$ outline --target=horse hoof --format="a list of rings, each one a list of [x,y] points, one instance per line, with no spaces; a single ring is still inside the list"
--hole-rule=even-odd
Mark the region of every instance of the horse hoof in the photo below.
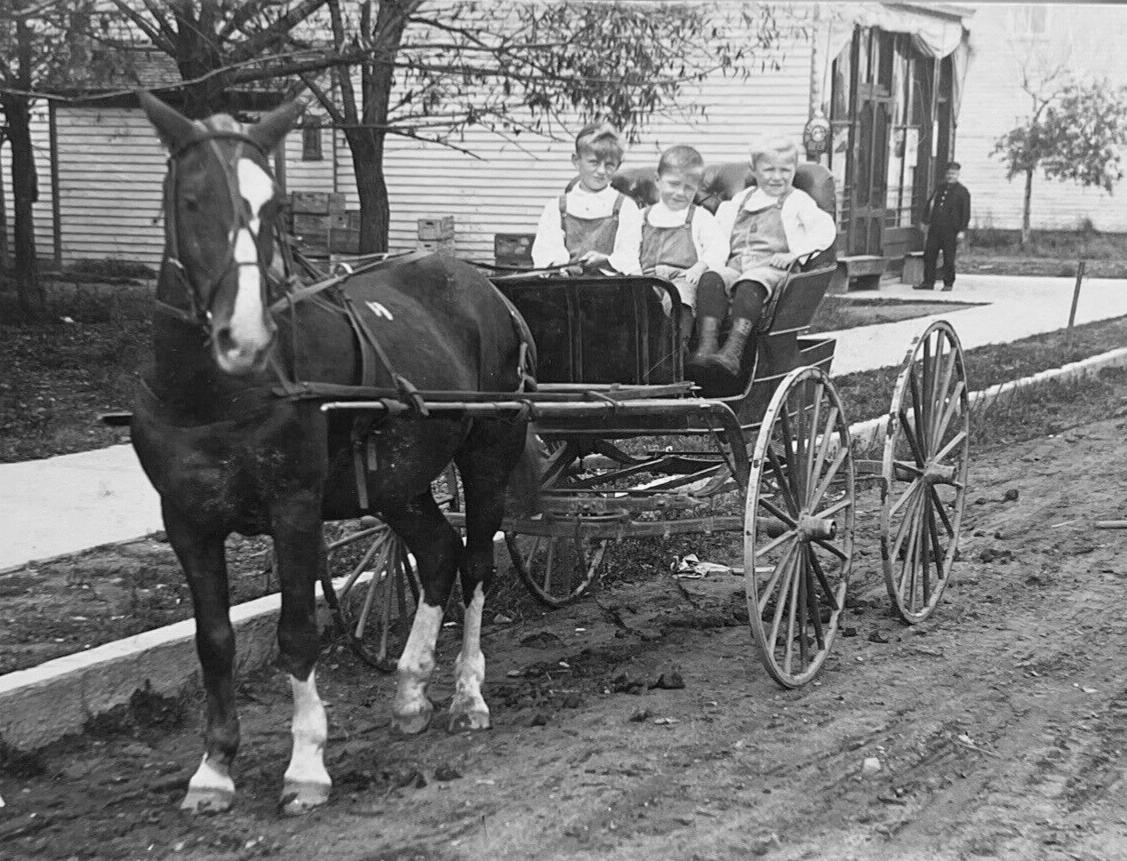
[[[208,789],[189,789],[179,808],[194,814],[212,814],[225,812],[230,808],[233,801],[234,793],[214,788]]]
[[[281,810],[284,814],[294,816],[304,814],[310,810],[326,803],[330,796],[331,785],[308,782],[285,783],[280,803]]]
[[[430,724],[434,710],[429,708],[413,714],[398,714],[394,716],[393,723],[397,731],[404,735],[416,735],[426,731]]]
[[[452,734],[492,729],[488,709],[483,711],[468,711],[450,714],[448,732]]]

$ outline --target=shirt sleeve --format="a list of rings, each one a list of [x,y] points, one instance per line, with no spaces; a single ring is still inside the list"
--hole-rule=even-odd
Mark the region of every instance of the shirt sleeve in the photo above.
[[[959,232],[965,231],[969,225],[971,210],[971,197],[969,191],[964,188],[963,191],[962,209]]]
[[[642,225],[642,213],[630,198],[624,198],[619,211],[619,222],[613,252],[609,255],[608,262],[617,272],[627,275],[642,275],[640,256]]]
[[[721,230],[717,218],[702,207],[698,207],[694,213],[693,229],[695,242],[699,259],[711,270],[716,271],[724,267],[727,262],[729,248],[728,237]]]
[[[815,201],[806,194],[796,202],[800,202],[796,214],[802,227],[800,247],[788,249],[801,259],[831,247],[836,239],[837,231],[835,220],[829,213],[819,207]]]
[[[531,250],[533,266],[537,268],[548,268],[568,265],[570,257],[565,244],[563,230],[560,217],[558,198],[552,198],[545,206],[540,217]]]

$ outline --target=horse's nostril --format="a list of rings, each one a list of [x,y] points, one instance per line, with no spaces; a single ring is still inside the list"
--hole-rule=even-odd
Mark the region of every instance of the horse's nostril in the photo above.
[[[231,333],[231,326],[224,326],[215,331],[214,335],[216,346],[221,353],[230,353],[235,347],[235,343]]]

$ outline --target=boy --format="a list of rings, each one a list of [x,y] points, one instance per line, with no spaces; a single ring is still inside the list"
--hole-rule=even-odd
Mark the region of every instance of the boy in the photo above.
[[[577,134],[572,162],[578,174],[562,195],[549,201],[541,214],[531,252],[533,264],[538,269],[561,267],[570,275],[585,271],[613,274],[639,275],[641,271],[638,255],[641,239],[641,216],[636,204],[610,186],[611,179],[620,166],[623,149],[618,133],[610,123],[590,123]]]
[[[670,281],[679,292],[682,350],[686,346],[691,333],[698,286],[713,283],[723,290],[723,279],[719,273],[726,261],[727,244],[710,212],[692,204],[703,179],[704,159],[693,147],[673,146],[661,154],[657,170],[657,188],[660,200],[643,211],[642,220],[640,261],[643,274],[655,276]],[[663,308],[668,302],[668,294],[661,293]]]
[[[701,284],[696,301],[700,318],[700,341],[688,364],[707,369],[716,369],[733,378],[738,377],[747,340],[760,320],[767,300],[785,279],[792,264],[805,261],[818,252],[831,247],[836,237],[835,218],[820,208],[808,194],[792,186],[798,162],[798,148],[791,139],[776,137],[753,142],[750,153],[751,171],[757,183],[720,205],[715,218],[728,243],[724,283],[730,285],[732,326],[723,348],[717,348],[719,326],[728,309],[728,297],[723,290]]]
[[[955,260],[958,243],[964,236],[970,219],[970,193],[959,181],[961,166],[958,162],[951,161],[946,168],[945,182],[940,184],[925,207],[921,223],[928,226],[924,252],[924,282],[915,288],[933,290],[939,251],[943,252],[943,291],[951,291],[955,281]]]

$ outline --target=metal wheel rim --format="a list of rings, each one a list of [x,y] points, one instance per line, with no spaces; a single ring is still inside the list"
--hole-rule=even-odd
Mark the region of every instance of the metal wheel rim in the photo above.
[[[910,344],[894,391],[886,427],[882,466],[880,531],[882,567],[889,596],[898,615],[907,623],[915,624],[928,618],[936,608],[951,577],[966,500],[966,487],[969,462],[969,397],[962,346],[951,324],[937,320]],[[909,477],[904,465],[910,456],[916,475]],[[928,429],[923,435],[914,432],[919,421]],[[944,547],[941,555],[933,552],[936,545]],[[942,473],[949,473],[954,483],[950,485]]]
[[[752,459],[745,512],[744,572],[750,626],[762,664],[773,679],[785,688],[796,688],[812,680],[821,671],[839,630],[852,563],[855,501],[855,477],[849,433],[839,397],[828,376],[815,366],[793,370],[778,387],[766,411],[756,442]],[[834,519],[838,531],[829,540],[811,538],[799,518],[804,512],[821,520]],[[765,515],[780,521],[786,529],[782,535],[767,536]],[[788,409],[793,394],[810,409],[796,412],[793,421]],[[798,464],[799,483],[788,476],[790,464]],[[764,493],[773,487],[779,490],[778,494]],[[782,515],[791,517],[789,527]],[[781,488],[789,486],[792,496]]]
[[[576,536],[528,536],[532,544],[522,548],[515,533],[506,533],[506,542],[514,567],[530,592],[544,604],[556,608],[565,606],[577,600],[587,592],[600,576],[610,539],[586,539]],[[559,560],[568,554],[573,554],[574,568],[583,572],[579,577],[571,577],[570,586],[563,594],[551,591],[552,580],[559,581]],[[544,564],[537,564],[542,559]]]

